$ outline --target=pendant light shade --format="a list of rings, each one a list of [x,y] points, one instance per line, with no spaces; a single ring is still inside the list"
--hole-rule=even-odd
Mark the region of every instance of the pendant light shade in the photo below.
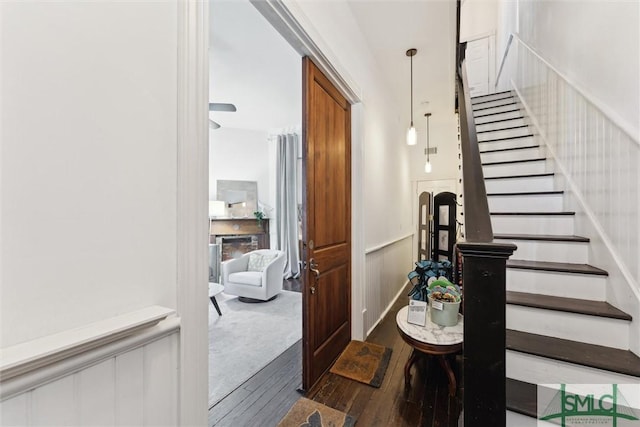
[[[415,128],[412,124],[407,131],[406,138],[407,145],[416,145],[417,143],[417,133]]]
[[[413,67],[412,62],[413,58],[417,53],[417,49],[410,49],[406,51],[406,55],[410,57],[410,94],[411,100],[410,109],[411,111],[410,126],[407,132],[406,139],[407,145],[417,145],[417,135],[416,130],[413,123]]]
[[[429,123],[429,119],[431,115],[431,113],[427,113],[425,114],[426,120],[426,151],[426,160],[424,168],[425,173],[431,173],[432,171],[432,166],[430,162],[429,152],[430,152],[429,142],[430,134]]]

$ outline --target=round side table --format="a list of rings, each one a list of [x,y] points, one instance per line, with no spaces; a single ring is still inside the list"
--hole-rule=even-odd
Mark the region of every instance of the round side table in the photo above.
[[[411,376],[410,370],[420,353],[436,356],[441,366],[446,372],[449,382],[449,394],[455,397],[456,389],[456,379],[446,355],[455,354],[462,350],[463,336],[463,316],[458,313],[459,319],[457,325],[448,327],[441,326],[431,322],[430,318],[430,314],[427,310],[426,325],[422,326],[408,323],[407,319],[408,315],[408,306],[404,306],[397,314],[396,318],[397,328],[404,341],[412,347],[413,351],[406,364],[404,369],[405,379],[405,386],[409,389]]]

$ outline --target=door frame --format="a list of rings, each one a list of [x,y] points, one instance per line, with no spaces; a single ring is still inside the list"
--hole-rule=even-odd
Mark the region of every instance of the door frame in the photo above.
[[[176,219],[177,249],[176,254],[177,310],[181,323],[179,352],[180,364],[178,391],[179,395],[178,406],[180,425],[206,425],[208,412],[208,375],[203,375],[208,369],[207,275],[208,161],[209,25],[209,5],[207,1],[177,1],[177,105],[178,117],[177,140],[177,204]],[[352,193],[351,201],[352,241],[351,267],[352,271],[352,339],[364,339],[366,333],[363,322],[365,261],[364,225],[358,219],[364,216],[363,195],[363,111],[361,90],[329,48],[325,42],[294,2],[285,7],[281,0],[251,0],[252,4],[301,56],[309,56],[325,75],[342,93],[351,105]]]

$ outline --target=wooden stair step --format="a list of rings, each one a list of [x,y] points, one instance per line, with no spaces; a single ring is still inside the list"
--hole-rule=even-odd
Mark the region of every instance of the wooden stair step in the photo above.
[[[479,126],[489,124],[499,123],[501,122],[515,120],[524,119],[524,116],[522,115],[514,117],[508,118],[507,118],[480,123],[476,123],[476,126]],[[481,116],[476,116],[479,117],[483,117]]]
[[[554,175],[553,171],[548,173],[527,174],[519,175],[513,175],[501,176],[487,177],[483,178],[486,180],[501,179],[524,179],[531,178],[546,177],[550,177],[554,176]]]
[[[590,239],[586,237],[571,235],[546,235],[524,234],[495,234],[493,239],[510,240],[529,240],[546,241],[569,242],[576,242],[585,243],[590,241]]]
[[[491,162],[481,163],[482,166],[502,165],[507,164],[514,164],[531,162],[546,161],[546,157],[542,157],[538,158],[528,159],[519,160],[499,161],[495,162]]]
[[[473,108],[473,112],[475,112],[493,108],[497,108],[516,104],[516,101],[510,101],[512,102],[507,102],[503,104],[496,105],[490,106],[486,106],[478,108]],[[492,101],[486,101],[489,102],[494,102]],[[478,104],[481,105],[482,105],[482,103]]]
[[[513,108],[509,110],[501,111],[500,111],[493,113],[487,113],[475,115],[475,113],[473,117],[475,119],[482,117],[496,116],[494,115],[498,114],[508,113],[512,113],[515,111],[520,111],[520,108],[516,107]]]
[[[554,190],[552,191],[543,191],[521,192],[513,192],[491,193],[487,193],[487,196],[523,196],[546,195],[556,195],[565,193],[561,190]]]
[[[508,304],[565,312],[631,321],[633,317],[628,314],[603,301],[595,301],[536,294],[522,292],[506,291],[506,300]]]
[[[479,144],[484,143],[489,143],[498,141],[502,141],[515,139],[532,137],[535,135],[531,134],[526,134],[524,135],[510,136],[508,137],[498,138],[480,141],[478,141]]]
[[[510,350],[594,368],[636,377],[640,377],[640,358],[628,350],[624,350],[590,344],[507,329],[506,334],[506,348]]]
[[[509,378],[506,378],[505,386],[506,388],[506,405],[507,409],[524,415],[536,418],[537,416],[537,385]]]
[[[535,148],[539,148],[541,146],[537,145],[530,145],[532,146],[514,147],[507,148],[488,150],[480,151],[480,154],[491,153],[504,152],[529,149]]]
[[[496,92],[489,94],[479,95],[471,97],[471,101],[480,100],[491,96],[505,94],[510,94],[513,98],[513,93],[511,90],[507,90],[505,91]]]
[[[561,212],[490,212],[490,215],[515,216],[572,216],[576,213],[572,211],[563,211]]]
[[[486,113],[479,115],[474,115],[474,118],[486,117],[488,116],[506,113],[517,111],[519,111],[521,110],[517,107],[511,109],[503,111],[490,113]]]
[[[478,131],[476,132],[477,134],[493,132],[509,130],[525,128],[529,126],[527,125],[515,125],[517,126],[512,126],[503,128],[487,130],[482,131]]]
[[[522,260],[507,260],[507,268],[534,270],[559,272],[583,274],[591,275],[608,276],[606,271],[587,264],[561,263],[555,262]]]

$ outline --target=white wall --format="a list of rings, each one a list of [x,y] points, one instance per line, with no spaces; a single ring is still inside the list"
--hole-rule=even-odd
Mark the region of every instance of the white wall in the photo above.
[[[60,2],[0,2],[1,67],[0,249],[0,348],[14,355],[22,342],[42,352],[62,344],[54,334],[86,327],[94,322],[113,326],[110,319],[154,304],[174,309],[186,304],[177,300],[178,220],[178,124],[191,113],[178,115],[178,65],[180,17],[194,9],[174,1],[98,2],[71,0]],[[185,312],[183,318],[173,317],[170,331],[148,335],[137,333],[135,351],[121,353],[107,345],[30,370],[3,382],[3,386],[36,378],[22,394],[1,402],[2,425],[86,425],[92,423],[111,425],[141,425],[141,416],[148,425],[177,425],[182,420],[206,420],[206,397],[193,394],[193,384],[183,376],[185,342],[193,351],[200,326],[183,334],[180,323],[198,316]],[[206,367],[206,343],[200,358],[193,356],[189,365],[194,372]],[[182,412],[190,404],[182,401],[188,394],[198,410]],[[38,354],[24,350],[18,366]],[[181,72],[190,71],[183,57]],[[183,147],[182,155],[188,158],[188,149]],[[202,312],[208,301],[202,297]],[[53,378],[45,374],[54,369]]]
[[[461,11],[460,34],[460,41],[463,42],[472,40],[494,34],[497,26],[498,0],[466,0],[462,2]]]
[[[587,95],[610,110],[611,118],[632,130],[632,135],[636,140],[640,140],[640,17],[640,3],[624,1],[595,1],[583,2],[578,5],[572,2],[520,0],[518,4],[520,38],[562,73],[575,85],[586,91]]]
[[[231,180],[256,181],[258,185],[258,200],[266,203],[270,200],[272,191],[269,181],[269,170],[276,167],[275,163],[270,164],[269,153],[268,133],[264,131],[241,129],[221,128],[211,132],[209,137],[210,149],[209,162],[210,166],[209,195],[210,200],[217,200],[217,180]]]
[[[1,346],[6,347],[154,304],[176,308],[176,227],[177,15],[176,2],[61,2],[1,2],[2,88],[1,230],[2,264],[0,291]]]

